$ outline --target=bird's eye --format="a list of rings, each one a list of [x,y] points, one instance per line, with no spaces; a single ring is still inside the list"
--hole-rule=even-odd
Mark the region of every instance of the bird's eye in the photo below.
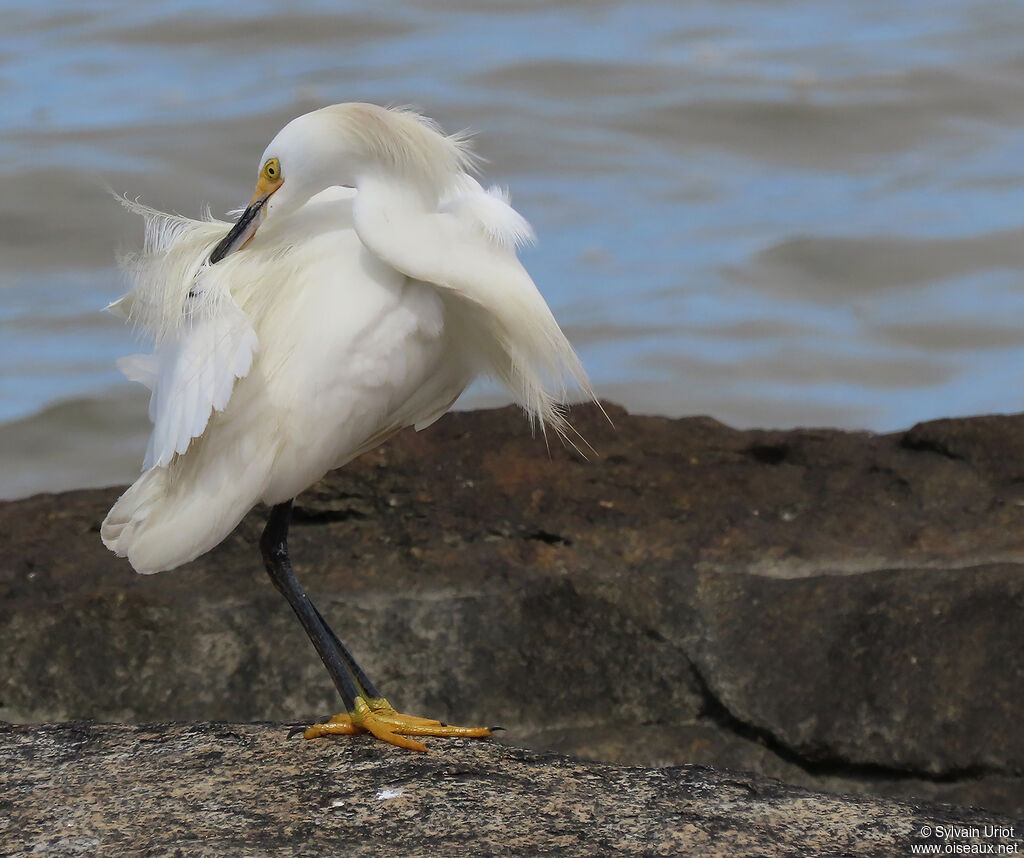
[[[265,178],[271,181],[275,181],[279,179],[281,174],[280,165],[278,159],[274,158],[270,158],[263,166],[263,174]]]

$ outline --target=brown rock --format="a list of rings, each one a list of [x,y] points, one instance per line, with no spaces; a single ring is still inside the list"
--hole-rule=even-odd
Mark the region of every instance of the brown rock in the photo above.
[[[503,723],[511,741],[603,760],[652,765],[698,762],[752,770],[814,787],[975,804],[1024,815],[1024,614],[1024,418],[996,417],[941,421],[889,436],[821,430],[738,432],[707,418],[676,420],[631,416],[609,405],[616,431],[593,409],[577,409],[573,422],[602,454],[588,463],[553,444],[549,458],[515,409],[452,414],[421,435],[409,431],[300,496],[291,543],[298,573],[326,615],[392,700],[410,711],[458,722]],[[264,578],[255,544],[264,513],[255,511],[220,548],[180,571],[142,578],[104,550],[96,532],[116,489],[40,496],[0,506],[0,718],[32,722],[84,717],[123,721],[312,719],[338,708],[326,675],[287,606]]]

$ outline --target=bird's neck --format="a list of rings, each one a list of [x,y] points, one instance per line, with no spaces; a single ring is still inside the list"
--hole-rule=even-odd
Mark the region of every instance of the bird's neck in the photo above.
[[[356,182],[357,193],[353,208],[356,230],[361,240],[373,254],[398,270],[415,279],[432,280],[444,269],[445,239],[442,218],[438,213],[438,196],[434,191],[391,175],[369,172]]]

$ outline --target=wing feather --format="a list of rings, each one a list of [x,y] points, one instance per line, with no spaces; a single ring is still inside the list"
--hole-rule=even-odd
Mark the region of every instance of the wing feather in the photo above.
[[[258,346],[256,335],[246,315],[234,304],[224,303],[217,314],[182,327],[177,337],[165,340],[154,353],[157,372],[151,395],[150,415],[154,425],[151,448],[143,465],[144,470],[154,466],[165,467],[176,454],[185,453],[192,439],[203,433],[213,412],[223,410],[227,404],[236,381],[247,374]]]
[[[459,339],[507,389],[543,430],[548,425],[568,440],[570,429],[562,411],[571,386],[594,398],[587,376],[576,354],[535,285],[516,255],[516,246],[533,237],[528,224],[509,204],[506,196],[494,188],[487,192],[470,177],[462,176],[455,182],[453,194],[434,210],[426,210],[403,189],[371,177],[363,181],[354,202],[355,229],[361,240],[374,255],[411,278],[433,284],[446,299],[449,320]]]
[[[125,199],[124,205],[146,218],[145,251],[121,261],[134,280],[133,291],[107,308],[130,319],[156,340],[152,355],[132,355],[117,362],[124,375],[151,388],[149,416],[154,426],[142,469],[167,466],[176,454],[184,453],[192,440],[204,432],[213,413],[226,408],[237,380],[248,375],[259,344],[251,320],[231,296],[230,278],[206,264],[210,250],[227,225],[212,220],[200,221],[161,213]]]

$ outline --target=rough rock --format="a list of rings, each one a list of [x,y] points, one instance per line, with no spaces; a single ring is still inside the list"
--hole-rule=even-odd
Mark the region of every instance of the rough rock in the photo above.
[[[699,763],[759,772],[811,787],[972,804],[1021,816],[1024,806],[1024,418],[1000,416],[938,421],[888,436],[823,430],[736,431],[705,417],[680,420],[631,416],[609,405],[614,430],[594,408],[576,409],[573,422],[600,453],[588,462],[552,442],[549,455],[515,409],[451,414],[423,433],[406,432],[300,496],[291,543],[298,573],[325,614],[391,699],[405,709],[453,721],[505,724],[511,742],[597,760],[648,765]],[[97,527],[118,489],[38,496],[0,506],[0,717],[22,722],[88,718],[120,721],[313,719],[337,709],[334,691],[289,609],[265,579],[255,545],[265,512],[257,510],[215,551],[177,572],[141,577],[101,547]]]
[[[179,856],[271,855],[314,856],[576,855],[771,856],[815,855],[882,856],[910,855],[912,845],[1021,848],[1021,821],[938,806],[912,806],[886,799],[815,794],[768,779],[729,775],[699,767],[644,769],[594,764],[482,742],[434,740],[431,753],[418,754],[383,746],[364,737],[317,741],[289,740],[280,725],[199,724],[132,727],[77,724],[0,728],[1,848],[9,858],[32,855]]]

